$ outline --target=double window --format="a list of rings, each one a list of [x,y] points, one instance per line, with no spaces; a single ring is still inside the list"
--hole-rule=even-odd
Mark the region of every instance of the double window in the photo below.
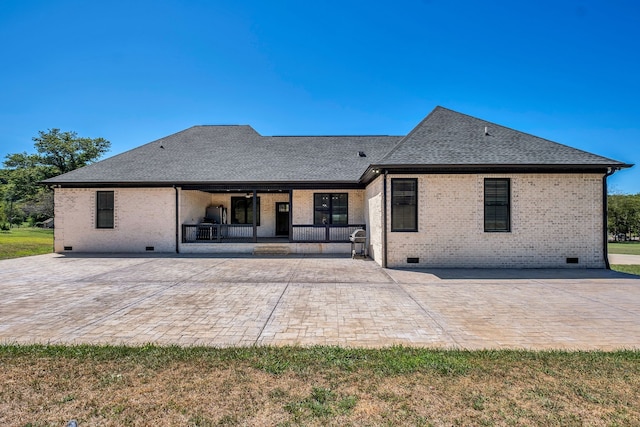
[[[114,228],[114,191],[98,191],[96,194],[96,228]]]
[[[391,231],[418,231],[418,210],[417,193],[418,179],[403,179],[391,179]]]
[[[484,183],[484,232],[510,232],[510,179],[506,178],[485,178]]]
[[[314,193],[314,224],[319,225],[323,224],[346,225],[348,224],[348,193]]]
[[[253,224],[253,197],[231,197],[231,224]],[[260,198],[256,197],[256,224],[260,226]]]

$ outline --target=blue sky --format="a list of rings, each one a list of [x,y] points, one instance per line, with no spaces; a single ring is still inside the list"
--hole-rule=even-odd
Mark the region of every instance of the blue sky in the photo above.
[[[373,134],[405,135],[437,105],[638,166],[617,173],[609,179],[610,191],[640,194],[640,2],[630,0],[496,1],[419,0],[302,2],[298,1],[73,1],[3,0],[0,15],[0,158],[15,152],[33,152],[32,136],[51,128],[76,131],[80,136],[105,138],[113,142],[109,156],[198,124],[250,124],[263,135]]]

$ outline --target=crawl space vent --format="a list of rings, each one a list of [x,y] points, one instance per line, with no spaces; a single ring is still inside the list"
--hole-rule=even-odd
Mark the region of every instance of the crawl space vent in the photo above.
[[[579,258],[575,257],[567,257],[566,259],[566,263],[569,264],[578,264],[579,262]]]
[[[419,263],[419,258],[417,257],[408,257],[407,259],[407,263]]]
[[[73,247],[71,246],[64,246],[64,250],[67,251],[72,251],[73,249]]]
[[[146,251],[154,251],[154,246],[147,246],[146,249]]]

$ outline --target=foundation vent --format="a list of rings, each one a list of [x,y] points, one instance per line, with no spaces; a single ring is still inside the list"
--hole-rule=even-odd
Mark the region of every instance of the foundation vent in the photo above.
[[[419,263],[419,258],[417,257],[408,257],[406,262],[409,263]]]
[[[154,246],[147,246],[146,249],[146,251],[153,251],[155,250]]]
[[[71,246],[64,246],[64,251],[72,251],[73,249],[73,247]]]
[[[566,259],[566,263],[569,264],[579,264],[579,258],[575,257],[567,257]]]

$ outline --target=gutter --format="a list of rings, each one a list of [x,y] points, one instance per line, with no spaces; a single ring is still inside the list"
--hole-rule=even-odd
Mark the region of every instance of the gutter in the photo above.
[[[618,163],[608,163],[604,164],[382,164],[374,164],[370,165],[360,178],[360,182],[366,185],[378,176],[377,171],[386,170],[390,173],[405,174],[466,174],[489,173],[557,173],[561,174],[574,173],[605,173],[611,168],[616,168],[616,170],[632,167],[634,164]]]
[[[607,178],[615,173],[619,169],[615,168],[609,168],[607,172],[603,175],[603,201],[602,205],[603,207],[603,255],[605,263],[605,268],[610,271],[610,264],[608,258],[608,207],[607,198],[608,194],[607,185]]]

